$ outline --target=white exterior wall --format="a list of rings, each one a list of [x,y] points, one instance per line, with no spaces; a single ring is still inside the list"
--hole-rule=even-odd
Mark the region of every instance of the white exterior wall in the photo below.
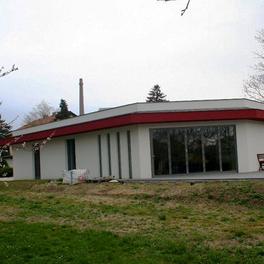
[[[40,159],[41,179],[57,179],[62,177],[62,173],[66,168],[66,147],[64,138],[56,138],[47,143],[40,151]],[[14,174],[14,178],[19,180],[22,179],[35,179],[34,156],[32,149],[33,142],[29,142],[31,143],[27,143],[25,150],[19,145],[13,147],[13,154]]]
[[[131,152],[132,174],[132,178],[136,177],[139,171],[138,160],[138,150],[137,146],[138,139],[137,126],[132,127],[126,127],[118,129],[101,130],[96,132],[80,134],[59,139],[54,139],[45,145],[40,154],[41,160],[41,179],[47,179],[60,178],[63,170],[67,168],[67,160],[66,139],[75,138],[76,168],[83,168],[88,170],[91,177],[100,177],[99,151],[98,136],[99,134],[101,137],[101,151],[102,173],[102,177],[113,176],[118,179],[119,172],[118,165],[117,138],[117,132],[120,132],[120,145],[122,179],[129,179],[129,173],[128,149],[127,136],[127,131],[130,130],[131,140]],[[113,175],[109,175],[109,162],[108,153],[107,134],[110,134],[111,171]],[[30,162],[33,164],[33,153],[32,158]],[[33,173],[32,178],[33,180]]]
[[[149,132],[150,126],[144,126],[139,126],[138,131],[138,167],[139,171],[138,174],[138,178],[142,179],[146,178],[147,179],[152,178],[151,161],[151,155],[150,138],[150,134]]]
[[[111,146],[111,160],[112,176],[114,176],[117,180],[119,176],[118,163],[118,155],[117,138],[116,131],[112,131],[110,132]]]
[[[139,154],[138,145],[138,137],[137,126],[132,127],[125,127],[118,129],[101,130],[97,132],[87,133],[70,136],[59,138],[54,138],[45,145],[40,151],[40,157],[41,179],[57,179],[62,177],[63,170],[67,169],[67,154],[66,139],[75,139],[76,168],[83,168],[88,170],[91,177],[100,177],[99,153],[98,136],[99,134],[101,137],[101,149],[102,177],[113,176],[118,179],[119,171],[118,164],[117,141],[117,131],[120,135],[121,172],[123,179],[129,179],[129,162],[127,132],[129,129],[131,137],[131,154],[132,176],[138,178],[139,170],[138,158]],[[15,146],[14,148],[14,168],[15,179],[35,179],[34,166],[34,156],[31,150],[32,142],[27,144],[27,149],[21,149],[21,145],[17,151]],[[107,134],[110,133],[110,142],[111,164],[112,175],[109,175],[109,162],[108,153]]]
[[[264,153],[264,123],[255,121],[242,121],[237,124],[237,146],[238,158],[239,172],[254,172],[259,170],[259,166],[257,158],[257,154]]]
[[[189,122],[146,125],[139,126],[138,131],[139,135],[138,136],[139,158],[138,162],[139,166],[138,167],[140,171],[139,174],[139,178],[152,178],[152,172],[150,138],[150,134],[149,130],[152,128],[161,128],[202,126],[219,125],[235,125],[236,129],[237,150],[238,168],[238,172],[251,172],[258,171],[259,167],[257,157],[257,153],[264,153],[264,123],[255,121],[217,121],[213,122]]]
[[[112,176],[119,178],[118,156],[117,137],[117,131],[120,135],[120,143],[121,165],[121,174],[123,179],[129,179],[129,157],[128,152],[127,131],[130,131],[131,141],[131,156],[132,174],[132,178],[138,174],[138,166],[137,162],[138,158],[137,137],[138,135],[137,130],[137,126],[133,127],[124,127],[119,129],[115,129],[101,130],[97,132],[91,133],[87,133],[75,136],[76,154],[76,164],[77,168],[87,168],[90,172],[91,176],[100,177],[99,151],[98,136],[99,134],[101,138],[101,153],[102,175],[103,177]],[[109,165],[108,148],[107,137],[108,133],[110,136],[110,142],[111,164],[111,170],[112,174],[110,176],[109,169]]]
[[[86,133],[84,134],[77,135],[74,137],[75,139],[76,163],[76,167],[82,169],[88,169],[89,171],[90,176],[94,177],[98,177],[99,175],[99,161],[98,156],[99,158],[98,144],[97,137],[97,133]]]
[[[66,145],[65,138],[54,138],[45,145],[44,146],[40,151],[40,161],[41,175],[41,179],[55,179],[62,178],[63,170],[65,170],[67,167]],[[32,157],[32,161],[33,163],[33,159]]]
[[[216,125],[235,125],[236,129],[238,168],[238,172],[249,172],[258,171],[258,163],[256,154],[260,153],[264,153],[264,122],[248,121],[244,121],[226,121],[204,122],[189,122],[145,125],[133,126],[116,129],[101,130],[94,132],[53,139],[44,146],[40,151],[41,167],[41,179],[50,179],[61,178],[63,169],[67,169],[66,139],[74,138],[76,151],[76,168],[88,168],[91,177],[100,177],[98,135],[101,135],[102,172],[103,176],[109,176],[109,166],[108,153],[107,134],[110,133],[111,157],[111,164],[112,176],[118,179],[119,171],[118,165],[117,136],[118,131],[120,134],[120,146],[122,178],[129,179],[129,163],[128,148],[127,131],[130,130],[131,140],[131,153],[132,175],[132,179],[148,179],[152,177],[151,161],[150,128],[205,126]],[[29,150],[17,149],[14,145],[13,150],[14,174],[15,179],[34,179],[34,166],[33,153]],[[28,146],[33,144],[27,143]]]
[[[13,166],[14,178],[16,180],[23,180],[34,179],[34,175],[33,171],[34,171],[33,159],[33,155],[32,151],[28,150],[20,149],[19,146],[14,146],[13,149],[13,160],[14,168]]]

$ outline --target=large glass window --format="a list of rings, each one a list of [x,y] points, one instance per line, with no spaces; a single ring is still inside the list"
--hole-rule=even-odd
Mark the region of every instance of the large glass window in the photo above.
[[[152,151],[153,175],[160,175],[181,174],[198,172],[227,171],[233,171],[237,170],[236,143],[235,126],[213,126],[209,127],[172,128],[151,129]]]
[[[203,158],[202,143],[202,139],[201,128],[188,128],[187,131],[187,140],[188,158],[189,172],[202,172],[203,170]]]
[[[169,174],[169,164],[168,145],[168,131],[163,129],[159,129],[154,131],[153,132],[152,136],[153,142],[153,158],[154,170],[156,175],[164,175]]]
[[[218,171],[220,170],[219,161],[219,153],[218,134],[218,127],[209,127],[203,129],[203,135],[204,153],[205,167],[206,171]]]
[[[186,161],[185,142],[185,129],[172,129],[170,135],[171,156],[172,175],[173,174],[182,173],[186,173]]]
[[[236,147],[235,132],[235,128],[231,126],[229,127],[220,127],[220,141],[221,147],[222,165],[222,169],[223,171],[227,171],[236,170]]]

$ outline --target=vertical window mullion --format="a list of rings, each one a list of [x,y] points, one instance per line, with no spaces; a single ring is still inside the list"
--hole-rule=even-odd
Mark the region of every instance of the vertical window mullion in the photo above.
[[[100,177],[102,177],[102,156],[101,141],[101,135],[98,135],[98,146],[99,160],[99,169]]]
[[[219,167],[221,173],[223,171],[222,166],[222,159],[221,144],[220,129],[219,125],[217,130],[218,132],[217,137],[218,135],[218,145],[219,159]]]
[[[121,161],[121,157],[120,142],[120,134],[118,131],[116,135],[117,137],[117,147],[118,163],[118,171],[119,179],[122,179],[122,170]]]
[[[203,129],[201,129],[201,140],[202,154],[202,158],[203,172],[206,172],[205,155],[205,151],[204,144],[205,139],[204,141]]]
[[[186,172],[187,174],[189,173],[189,169],[188,154],[188,148],[187,133],[187,129],[184,129],[184,134],[185,148],[185,152],[186,166]]]
[[[108,154],[108,158],[109,176],[113,175],[112,174],[111,159],[111,146],[110,135],[108,132],[107,137],[107,142]]]
[[[168,130],[167,132],[168,148],[168,153],[169,169],[169,173],[171,176],[172,172],[172,168],[171,153],[171,139],[170,134],[171,136],[171,130]]]

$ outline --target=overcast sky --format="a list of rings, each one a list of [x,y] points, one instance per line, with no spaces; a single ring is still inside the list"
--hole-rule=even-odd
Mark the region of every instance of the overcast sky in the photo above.
[[[43,99],[55,107],[58,107],[60,99],[65,98],[71,111],[78,113],[78,78],[83,77],[85,90],[85,111],[89,112],[101,107],[115,106],[144,100],[150,88],[158,83],[169,100],[183,100],[244,97],[242,90],[243,82],[251,71],[255,60],[253,53],[258,47],[254,37],[257,31],[264,27],[264,0],[192,0],[188,11],[181,18],[180,11],[186,4],[186,0],[166,2],[153,0],[102,0],[98,1],[86,0],[0,0],[0,66],[11,67],[14,63],[19,67],[18,71],[0,79],[0,99],[2,103],[0,110],[3,117],[9,121],[18,114],[20,118],[17,123],[21,123],[24,115]]]

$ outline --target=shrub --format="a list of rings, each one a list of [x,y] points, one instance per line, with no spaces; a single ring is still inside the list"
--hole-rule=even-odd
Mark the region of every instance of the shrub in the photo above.
[[[3,168],[0,168],[0,177],[12,177],[13,175],[13,168],[7,166]]]

